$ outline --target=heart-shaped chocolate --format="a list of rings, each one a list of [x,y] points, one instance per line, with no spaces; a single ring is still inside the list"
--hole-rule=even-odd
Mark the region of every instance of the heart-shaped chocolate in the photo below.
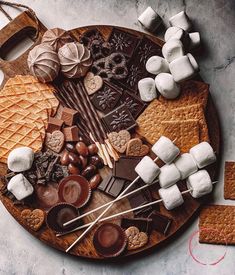
[[[127,147],[127,144],[131,137],[129,132],[126,130],[122,130],[118,132],[112,132],[108,134],[108,137],[110,142],[114,149],[120,153],[124,153]]]
[[[147,145],[143,144],[141,139],[137,138],[133,138],[135,139],[131,139],[127,144],[127,148],[126,153],[127,156],[144,156],[148,154],[149,152],[149,147]]]
[[[100,89],[103,85],[103,80],[100,76],[96,75],[96,77],[92,72],[88,72],[84,79],[84,85],[89,96],[93,94]]]
[[[148,236],[146,233],[142,232],[140,232],[138,228],[134,226],[132,226],[125,230],[125,233],[127,237],[128,242],[127,249],[130,250],[134,250],[142,247],[147,244],[148,240]]]
[[[21,216],[22,218],[31,229],[35,231],[38,231],[43,224],[44,222],[45,217],[44,212],[40,209],[35,209],[33,210],[29,209],[25,209],[21,212]]]
[[[47,133],[46,135],[45,142],[45,146],[55,152],[59,154],[62,149],[64,144],[65,139],[64,135],[61,131],[57,130],[52,133]]]

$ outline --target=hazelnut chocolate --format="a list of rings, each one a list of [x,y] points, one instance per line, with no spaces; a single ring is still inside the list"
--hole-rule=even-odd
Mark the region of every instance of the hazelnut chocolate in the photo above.
[[[62,111],[61,118],[61,120],[63,120],[65,124],[65,125],[70,126],[74,125],[76,121],[78,118],[78,111],[76,111],[76,110],[65,107],[64,107]]]
[[[63,131],[65,138],[66,142],[71,142],[80,140],[79,139],[79,131],[77,126],[70,126],[72,127],[67,127],[63,129]]]
[[[57,118],[51,117],[49,117],[48,121],[47,132],[52,133],[57,130],[61,130],[63,124],[63,120]]]

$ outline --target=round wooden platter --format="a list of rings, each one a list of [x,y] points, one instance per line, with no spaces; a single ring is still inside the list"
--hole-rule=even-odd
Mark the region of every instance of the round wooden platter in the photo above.
[[[168,239],[169,243],[177,232],[183,234],[183,228],[187,223],[189,224],[193,215],[196,213],[205,198],[202,200],[194,200],[189,194],[185,194],[185,203],[180,207],[172,211],[167,211],[160,203],[160,212],[172,218],[173,222],[167,235],[165,236],[155,231],[151,233],[148,244],[142,248],[134,251],[125,252],[121,258],[137,254],[157,247]],[[69,247],[82,232],[72,233],[62,237],[56,237],[54,232],[48,229],[45,225],[37,232],[32,231],[23,221],[20,214],[24,207],[14,205],[11,200],[0,194],[0,198],[3,204],[13,217],[28,231],[38,239],[51,246],[59,250],[64,251]],[[27,31],[31,31],[37,27],[34,21],[25,11],[4,28],[0,32],[0,49],[6,51],[22,36]],[[220,128],[215,108],[210,95],[209,99],[206,114],[210,137],[212,146],[219,156],[220,150]],[[3,86],[7,79],[18,74],[29,74],[26,62],[29,49],[22,55],[15,60],[10,62],[0,59],[0,67],[4,73],[4,79]],[[92,243],[92,238],[94,230],[92,230],[81,242],[72,249],[69,253],[76,256],[95,259],[103,259],[96,252]],[[94,208],[112,199],[99,191],[94,191],[90,203],[81,211],[84,212]],[[83,32],[89,29],[96,27],[103,35],[106,40],[108,38],[113,28],[112,26],[92,26],[74,29],[70,31],[73,36],[78,39]],[[128,200],[124,199],[114,205],[106,215],[117,213],[130,208]],[[128,32],[140,37],[144,35],[162,47],[164,42],[156,37],[144,34],[140,32],[123,28],[118,28],[123,31]],[[214,179],[217,177],[216,172],[218,171],[219,159],[217,163],[210,167],[210,171]],[[31,48],[40,42],[41,37],[46,28],[40,23],[40,35]],[[97,212],[84,219],[85,223],[93,220],[101,212]],[[1,164],[0,171],[2,177],[6,172],[6,166]],[[158,198],[157,190],[153,190],[152,194],[154,198]],[[32,207],[40,207],[35,200]],[[120,218],[112,222],[120,223]],[[0,187],[3,187],[2,181]],[[184,182],[179,184],[183,186]],[[205,199],[211,199],[210,196]],[[130,213],[129,217],[133,217]],[[104,174],[108,171],[103,171]]]

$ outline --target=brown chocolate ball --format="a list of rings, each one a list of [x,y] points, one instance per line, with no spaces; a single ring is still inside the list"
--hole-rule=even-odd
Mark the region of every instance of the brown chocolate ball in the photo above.
[[[87,157],[89,153],[88,150],[88,148],[84,142],[77,142],[76,147],[76,149],[78,153],[79,154],[85,157]]]
[[[88,150],[90,155],[96,155],[98,153],[98,149],[96,145],[97,144],[92,144],[88,146]]]

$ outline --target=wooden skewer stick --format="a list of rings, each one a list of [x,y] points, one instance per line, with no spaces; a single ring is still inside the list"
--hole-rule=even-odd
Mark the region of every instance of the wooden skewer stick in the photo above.
[[[96,224],[105,214],[112,206],[114,204],[112,203],[96,218],[82,234],[66,249],[66,253],[70,251],[87,233],[93,228]],[[140,176],[138,176],[124,189],[118,197],[118,198],[122,196],[140,179]],[[154,159],[155,163],[158,159],[158,157]]]
[[[119,159],[119,156],[115,149],[113,148],[108,139],[105,139],[105,143],[106,143],[109,154],[111,155],[115,162],[116,161]]]
[[[136,193],[140,191],[157,183],[159,181],[157,180],[150,184],[146,184],[128,193],[127,193],[119,198],[114,199],[114,200],[107,203],[89,211],[69,221],[63,224],[65,227],[76,221],[81,219],[86,216],[91,214],[109,205],[127,197]]]
[[[110,169],[111,168],[112,170],[113,166],[112,161],[111,162],[110,156],[107,149],[105,144],[101,144],[101,146],[102,148],[107,161],[107,163]]]
[[[104,165],[107,165],[107,161],[106,156],[105,156],[102,148],[99,142],[95,141],[95,140],[91,132],[89,135],[91,139],[96,145],[98,149],[98,154],[102,159],[104,163]]]

